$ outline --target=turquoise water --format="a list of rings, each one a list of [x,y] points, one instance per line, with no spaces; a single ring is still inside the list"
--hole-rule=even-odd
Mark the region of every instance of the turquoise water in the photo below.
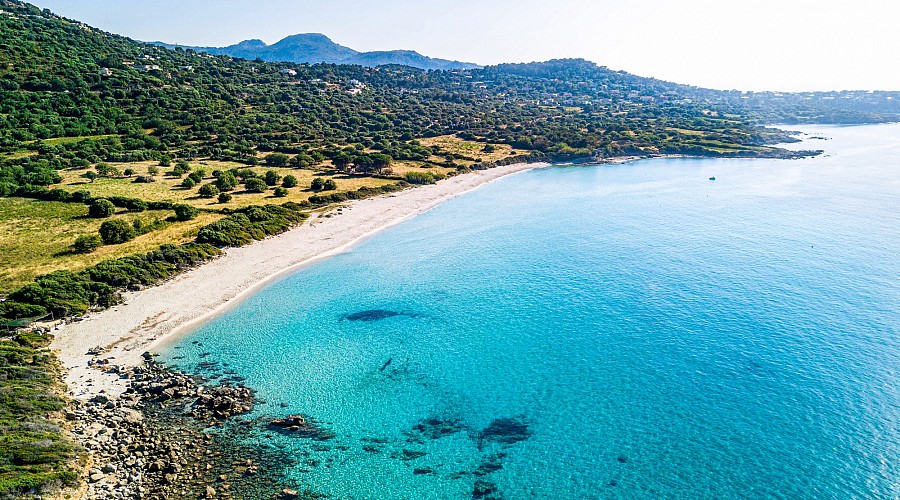
[[[341,498],[472,498],[477,484],[485,498],[770,498],[803,499],[900,498],[900,125],[862,127],[803,129],[832,140],[811,139],[799,146],[827,150],[827,156],[799,161],[663,159],[615,166],[555,167],[527,172],[493,183],[370,239],[352,250],[283,278],[180,340],[163,357],[188,371],[224,370],[242,378],[266,400],[257,415],[308,414],[337,435],[324,443],[259,430],[258,445],[279,447],[298,459],[290,474],[312,489]],[[427,436],[413,428],[429,417],[445,422],[447,435]],[[499,438],[484,431],[498,418],[520,433]],[[366,322],[351,315],[375,309],[399,314],[369,314]]]

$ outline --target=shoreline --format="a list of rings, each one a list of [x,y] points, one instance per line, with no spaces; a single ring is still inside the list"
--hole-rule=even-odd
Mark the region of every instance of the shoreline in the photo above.
[[[315,215],[303,224],[284,233],[243,247],[226,249],[225,255],[155,286],[136,292],[125,292],[122,303],[105,310],[92,313],[80,320],[69,322],[55,329],[51,348],[65,368],[65,380],[71,397],[85,401],[101,394],[115,397],[127,390],[127,382],[113,372],[96,369],[114,366],[128,368],[139,366],[143,361],[141,354],[169,343],[198,325],[230,309],[263,287],[303,267],[347,251],[373,235],[428,211],[451,199],[479,188],[501,178],[534,169],[548,167],[549,163],[519,163],[458,175],[434,184],[412,188],[394,194],[350,202],[328,212],[329,216]],[[103,364],[95,367],[99,359]]]

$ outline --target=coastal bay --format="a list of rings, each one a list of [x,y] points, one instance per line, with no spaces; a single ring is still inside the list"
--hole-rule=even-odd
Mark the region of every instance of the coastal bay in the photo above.
[[[896,205],[896,125],[809,129],[805,143],[826,149],[826,156],[792,162],[768,160],[658,159],[611,166],[558,166],[522,174],[452,201],[370,239],[350,251],[294,272],[198,327],[162,351],[162,359],[176,369],[222,381],[237,380],[258,391],[259,404],[243,418],[262,423],[300,413],[320,424],[329,437],[324,440],[277,432],[262,424],[238,442],[294,456],[285,477],[314,491],[346,498],[460,498],[483,497],[740,498],[750,490],[759,496],[880,498],[894,496],[897,452],[897,322]]]
[[[101,392],[120,393],[126,385],[117,375],[103,372],[87,365],[96,355],[88,352],[97,347],[112,364],[127,367],[139,365],[142,361],[141,354],[155,348],[169,337],[211,316],[251,293],[260,286],[297,267],[341,252],[374,233],[425,212],[447,200],[505,176],[540,167],[545,164],[513,164],[457,176],[435,184],[411,189],[392,195],[352,202],[340,209],[319,214],[303,225],[285,234],[273,237],[246,247],[228,249],[225,256],[174,278],[161,285],[125,294],[125,303],[63,325],[57,330],[51,347],[66,368],[66,380],[73,397],[86,400]]]

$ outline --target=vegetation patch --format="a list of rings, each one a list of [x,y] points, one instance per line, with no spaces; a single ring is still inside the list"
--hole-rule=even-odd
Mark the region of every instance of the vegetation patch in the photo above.
[[[48,336],[34,333],[21,333],[12,338],[0,339],[0,498],[31,496],[52,492],[62,486],[73,485],[79,476],[71,464],[77,453],[73,445],[65,436],[61,424],[61,412],[65,406],[65,400],[60,396],[64,391],[60,378],[60,366],[47,348],[50,340]]]

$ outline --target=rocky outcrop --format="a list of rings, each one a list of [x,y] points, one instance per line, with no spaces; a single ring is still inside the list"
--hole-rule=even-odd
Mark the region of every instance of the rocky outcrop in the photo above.
[[[204,380],[172,371],[147,356],[144,366],[123,369],[100,360],[93,363],[95,367],[118,374],[129,381],[129,389],[117,398],[101,394],[86,402],[77,402],[65,415],[71,423],[70,434],[88,453],[90,460],[84,474],[87,498],[316,498],[315,494],[297,489],[295,484],[285,483],[283,469],[294,464],[290,457],[280,456],[274,452],[240,444],[240,436],[251,431],[252,423],[235,416],[253,410],[255,398],[252,389],[237,385],[207,385]],[[210,431],[215,427],[226,427],[226,432],[221,433]],[[285,491],[297,493],[292,497],[284,496]]]

